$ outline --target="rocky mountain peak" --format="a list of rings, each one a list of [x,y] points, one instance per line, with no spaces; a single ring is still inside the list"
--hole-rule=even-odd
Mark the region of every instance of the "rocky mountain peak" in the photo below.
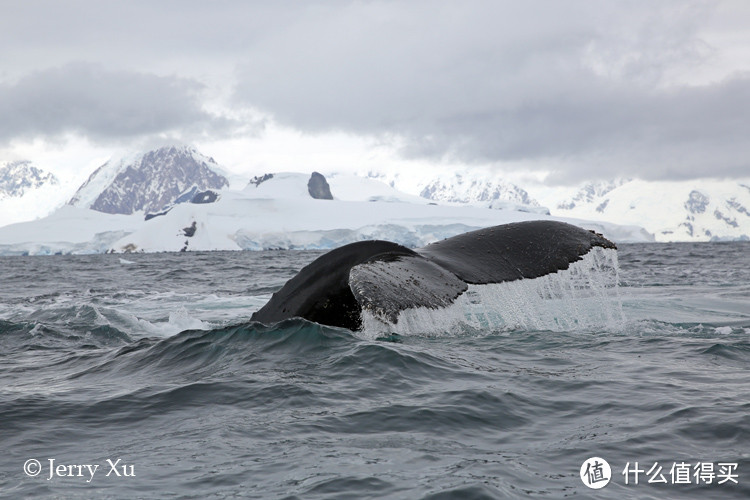
[[[59,184],[58,179],[52,173],[44,171],[36,167],[29,161],[0,162],[0,198],[5,197],[20,197],[29,191],[43,186],[49,184],[55,185]]]
[[[606,195],[615,189],[631,181],[631,179],[616,179],[612,181],[595,181],[585,183],[572,198],[559,202],[557,208],[563,210],[570,210],[579,205],[583,205],[597,202],[598,206],[597,211],[602,212],[606,207],[608,203],[607,199],[602,200]]]
[[[531,206],[539,206],[538,202],[529,196],[528,192],[514,184],[497,179],[473,178],[464,177],[460,174],[455,174],[450,178],[436,178],[424,186],[419,194],[422,197],[436,201],[466,203],[488,206],[497,201],[504,201]]]
[[[229,183],[226,177],[217,171],[219,167],[214,160],[201,154],[190,146],[166,146],[157,149],[109,161],[94,172],[69,202],[70,205],[86,207],[102,212],[114,214],[131,214],[138,211],[155,211],[173,203],[183,194],[189,191],[197,192],[228,187]]]

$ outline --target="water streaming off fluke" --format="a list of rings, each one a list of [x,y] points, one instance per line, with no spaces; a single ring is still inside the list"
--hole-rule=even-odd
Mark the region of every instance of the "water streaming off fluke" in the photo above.
[[[536,330],[567,331],[588,330],[605,327],[610,330],[620,330],[625,321],[619,291],[619,268],[616,250],[595,247],[566,270],[533,279],[524,279],[496,284],[472,285],[451,306],[436,310],[423,307],[402,311],[396,323],[390,322],[367,311],[363,311],[364,327],[360,335],[370,338],[396,333],[400,335],[423,334],[444,336],[483,331]]]

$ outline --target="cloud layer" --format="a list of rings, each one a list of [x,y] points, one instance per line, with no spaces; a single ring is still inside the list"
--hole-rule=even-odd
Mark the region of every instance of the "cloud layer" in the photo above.
[[[143,136],[176,130],[187,131],[198,131],[205,127],[217,130],[227,126],[227,121],[203,111],[200,99],[201,85],[196,82],[176,77],[166,77],[121,70],[109,71],[96,64],[76,63],[32,73],[11,84],[0,85],[0,115],[9,118],[0,122],[0,140],[7,141],[16,138],[61,135],[67,133],[78,133],[97,140],[118,139]]]
[[[267,41],[266,48],[243,67],[236,98],[258,106],[290,125],[312,131],[332,129],[399,136],[403,154],[437,159],[449,156],[460,161],[497,163],[529,160],[545,169],[551,164],[566,170],[560,175],[574,177],[630,175],[653,177],[736,175],[748,167],[746,149],[741,140],[749,134],[750,80],[745,75],[705,85],[669,81],[675,75],[704,63],[712,51],[697,36],[697,19],[706,12],[683,3],[663,3],[661,10],[641,2],[636,17],[626,11],[640,2],[621,7],[608,3],[596,8],[589,2],[524,2],[522,6],[495,2],[404,3],[357,3],[320,13],[315,20],[294,27],[294,35],[283,31]]]
[[[202,135],[220,139],[239,130],[241,120],[258,110],[293,129],[318,134],[335,131],[390,140],[403,156],[473,164],[512,165],[556,171],[557,182],[597,177],[633,176],[663,178],[748,175],[750,90],[749,36],[741,19],[750,22],[750,8],[743,2],[693,0],[572,1],[416,0],[408,2],[331,0],[326,2],[179,1],[111,3],[81,0],[65,3],[36,0],[12,4],[0,21],[0,44],[11,49],[0,54],[0,113],[7,118],[0,126],[0,141],[75,132],[95,140],[123,140],[157,134]]]

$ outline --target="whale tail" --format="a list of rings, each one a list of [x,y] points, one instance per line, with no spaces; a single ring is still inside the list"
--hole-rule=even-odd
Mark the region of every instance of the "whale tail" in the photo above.
[[[405,310],[420,307],[435,309],[449,306],[472,285],[488,284],[535,278],[566,269],[595,247],[616,249],[615,244],[600,235],[566,223],[551,221],[531,221],[495,226],[466,233],[413,250],[391,242],[377,240],[353,243],[326,253],[304,268],[273,295],[269,302],[252,316],[253,320],[265,323],[273,323],[292,317],[300,317],[323,324],[357,330],[362,328],[362,311],[366,310],[393,323],[397,323],[399,314]]]

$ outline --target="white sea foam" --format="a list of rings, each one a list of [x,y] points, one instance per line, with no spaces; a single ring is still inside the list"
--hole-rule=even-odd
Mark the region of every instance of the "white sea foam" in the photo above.
[[[128,333],[136,338],[142,336],[168,337],[186,330],[210,330],[228,324],[234,324],[244,321],[249,321],[252,311],[256,310],[267,300],[267,296],[228,295],[181,293],[172,291],[158,292],[151,292],[145,295],[133,289],[117,299],[108,298],[106,307],[97,307],[97,325],[110,325]]]
[[[616,251],[597,247],[572,264],[569,269],[534,279],[526,279],[497,284],[473,285],[449,307],[441,309],[418,308],[401,311],[395,324],[366,311],[363,312],[363,328],[360,334],[369,338],[395,333],[400,335],[421,334],[440,336],[495,331],[531,330],[571,331],[603,328],[621,330],[625,321],[618,289],[619,281],[619,268]]]
[[[130,315],[129,320],[131,324],[131,330],[140,331],[147,335],[152,335],[162,337],[167,337],[175,335],[186,330],[209,330],[217,326],[210,322],[204,321],[195,317],[184,307],[180,307],[175,310],[170,312],[167,321],[152,321],[134,316]]]

